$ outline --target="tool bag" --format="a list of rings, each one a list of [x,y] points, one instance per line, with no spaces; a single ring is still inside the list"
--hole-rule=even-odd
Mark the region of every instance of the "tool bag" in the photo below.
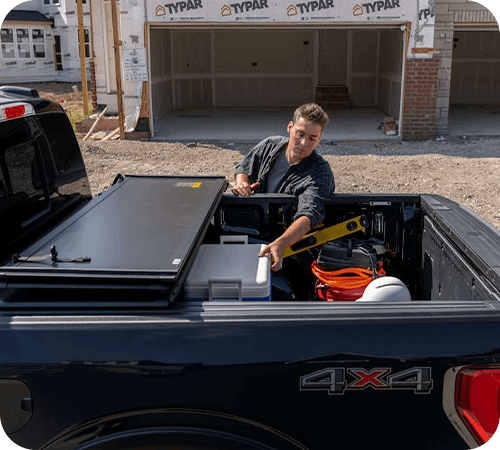
[[[374,267],[377,267],[377,262],[386,251],[383,241],[372,238],[365,240],[344,238],[327,242],[321,250],[317,260],[317,264],[322,270],[331,271],[346,268],[361,268],[370,270]]]

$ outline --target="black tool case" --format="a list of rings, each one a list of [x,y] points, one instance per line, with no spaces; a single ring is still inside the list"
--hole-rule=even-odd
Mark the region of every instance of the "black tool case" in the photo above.
[[[201,243],[217,206],[228,184],[224,177],[128,176],[95,198],[84,207],[12,259],[9,263],[0,268],[0,278],[5,288],[55,288],[138,289],[160,292],[172,299],[176,296],[192,262],[193,256]]]
[[[370,269],[375,266],[380,255],[384,254],[386,250],[383,242],[376,239],[360,240],[349,238],[344,238],[327,242],[322,248],[318,257],[318,265],[325,270],[331,271],[353,267],[357,268]]]

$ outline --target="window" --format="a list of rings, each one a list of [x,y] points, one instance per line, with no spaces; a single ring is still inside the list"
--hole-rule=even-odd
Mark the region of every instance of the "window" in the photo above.
[[[1,55],[3,59],[15,59],[14,41],[13,34],[13,29],[9,28],[2,28],[0,37],[1,47]]]
[[[39,28],[2,28],[0,37],[1,45],[1,55],[2,59],[21,59],[42,58],[46,58],[45,37],[45,33],[43,29]]]
[[[40,171],[32,166],[38,167],[35,148],[33,142],[28,142],[18,146],[5,149],[1,159],[5,159],[5,165],[8,172],[3,170],[0,179],[2,190],[0,194],[3,198],[10,195],[16,196],[20,193],[26,194],[26,198],[39,196],[39,188],[33,177],[33,175]]]
[[[90,58],[90,32],[88,28],[85,28],[84,31],[85,52],[85,56],[86,58]]]
[[[20,28],[16,30],[16,37],[18,57],[21,59],[27,59],[31,58],[30,44],[29,31],[27,28]]]
[[[54,54],[55,58],[56,70],[61,71],[63,70],[62,59],[61,39],[59,35],[54,35],[54,42],[55,40],[54,47]]]
[[[60,3],[60,0],[52,0],[52,4],[57,5],[61,4]],[[45,5],[49,5],[51,4],[51,0],[44,0],[43,4]]]
[[[68,176],[71,174],[77,174],[80,179],[85,171],[84,165],[78,149],[78,142],[72,129],[71,124],[65,114],[48,114],[37,117],[43,130],[48,143],[50,143],[50,151],[53,157],[51,162],[46,162],[45,164],[49,179],[54,184],[58,184],[65,194],[79,192],[82,194],[88,194],[88,189],[80,184],[73,184],[76,178]],[[51,176],[51,170],[47,168],[53,164],[58,174],[65,174],[65,181],[60,180],[56,183],[55,176]],[[71,182],[71,186],[64,185]]]
[[[85,58],[90,58],[90,33],[88,28],[84,28],[84,33],[85,53]],[[78,32],[78,45],[80,45],[80,41],[79,34]]]
[[[47,212],[50,205],[50,201],[47,195],[46,183],[44,175],[40,168],[40,159],[34,141],[28,141],[12,147],[2,148],[0,155],[1,166],[0,181],[0,233],[8,239],[20,234],[25,226],[35,218],[40,217]]]
[[[45,44],[44,33],[43,29],[33,29],[32,31],[33,53],[35,58],[45,58]]]

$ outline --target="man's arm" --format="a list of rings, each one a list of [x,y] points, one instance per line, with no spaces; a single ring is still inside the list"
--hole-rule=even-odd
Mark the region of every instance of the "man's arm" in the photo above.
[[[294,221],[288,229],[278,238],[266,246],[259,256],[266,254],[271,254],[273,261],[271,268],[274,272],[282,268],[283,255],[284,250],[298,241],[314,227],[318,226],[325,216],[324,205],[325,199],[330,198],[334,191],[334,178],[330,168],[326,164],[326,169],[321,170],[314,183],[310,183],[298,197],[298,206]]]
[[[241,196],[249,196],[259,184],[255,183],[251,184],[251,181],[256,181],[262,161],[262,156],[267,147],[268,139],[264,139],[255,146],[237,166],[235,172],[235,185],[233,189],[234,193]]]
[[[311,221],[311,228],[315,228],[323,222],[325,215],[325,202],[331,198],[335,190],[334,176],[328,164],[325,160],[323,163],[317,165],[311,180],[304,176],[304,183],[300,188],[300,192],[297,192],[298,196],[298,201],[297,210],[293,220],[296,220],[302,216],[307,216]]]
[[[266,246],[258,256],[264,256],[267,254],[271,254],[273,263],[270,268],[274,271],[277,271],[281,269],[283,260],[283,254],[284,250],[295,243],[308,232],[311,230],[311,220],[306,216],[301,216],[291,224],[291,226],[277,239]]]
[[[233,191],[237,194],[241,196],[249,196],[254,190],[254,189],[260,185],[260,183],[255,183],[251,184],[248,175],[244,173],[237,173],[235,176],[235,185]]]
[[[241,163],[237,165],[235,172],[235,186],[233,189],[234,193],[244,196],[250,195],[261,184],[257,182],[261,174],[262,170],[268,171],[271,156],[277,149],[286,144],[287,139],[279,136],[271,136],[259,142],[246,156]]]

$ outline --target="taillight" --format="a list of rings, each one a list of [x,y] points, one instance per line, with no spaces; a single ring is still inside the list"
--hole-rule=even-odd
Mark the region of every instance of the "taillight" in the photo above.
[[[8,120],[16,118],[34,114],[35,113],[34,109],[32,105],[27,103],[15,103],[8,106],[0,107],[0,120]]]
[[[22,105],[18,105],[5,108],[5,115],[6,119],[11,119],[19,117],[24,116],[26,110],[25,105],[21,104]]]
[[[479,445],[486,443],[494,434],[499,424],[500,414],[500,368],[481,368],[471,367],[469,368],[463,368],[456,374],[455,393],[455,407],[459,417],[465,426],[472,435]]]

